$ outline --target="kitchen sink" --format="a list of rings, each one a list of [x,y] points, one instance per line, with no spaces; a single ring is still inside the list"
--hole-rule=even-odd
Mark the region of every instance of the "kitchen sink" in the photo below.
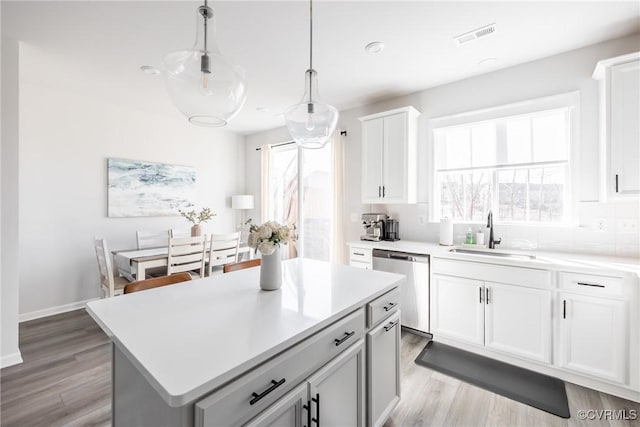
[[[492,250],[482,250],[468,249],[454,248],[449,250],[449,252],[453,253],[468,254],[486,256],[491,256],[507,258],[524,259],[536,259],[536,255],[521,254],[501,252],[496,252]]]

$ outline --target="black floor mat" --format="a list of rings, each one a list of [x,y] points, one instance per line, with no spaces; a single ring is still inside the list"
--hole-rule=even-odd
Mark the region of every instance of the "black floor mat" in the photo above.
[[[436,342],[430,340],[414,362],[421,365],[509,398],[564,418],[570,418],[568,403],[564,382],[559,379],[538,373]]]

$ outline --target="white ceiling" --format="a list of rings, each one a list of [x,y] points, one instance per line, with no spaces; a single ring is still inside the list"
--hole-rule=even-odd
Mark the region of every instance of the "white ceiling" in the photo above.
[[[314,6],[314,68],[318,71],[320,94],[323,100],[343,110],[386,98],[405,94],[585,46],[640,31],[640,2],[591,1],[587,2],[529,1],[525,2],[385,1],[315,1]],[[189,46],[193,43],[198,2],[141,1],[8,2],[3,0],[3,31],[39,50],[44,68],[25,70],[48,85],[104,97],[115,102],[126,102],[136,108],[171,114],[180,114],[171,105],[160,77],[143,74],[138,68],[142,65],[160,66],[163,54]],[[303,76],[308,64],[308,3],[304,1],[262,1],[214,1],[210,3],[217,17],[218,43],[222,52],[247,70],[248,96],[244,108],[227,128],[245,134],[283,125],[282,110],[298,102],[303,92]],[[453,36],[496,22],[496,34],[459,46],[453,40]],[[387,47],[380,55],[370,55],[363,50],[370,41],[383,41]],[[498,58],[493,65],[479,67],[478,62],[487,58]],[[257,112],[258,107],[268,108],[268,112]]]

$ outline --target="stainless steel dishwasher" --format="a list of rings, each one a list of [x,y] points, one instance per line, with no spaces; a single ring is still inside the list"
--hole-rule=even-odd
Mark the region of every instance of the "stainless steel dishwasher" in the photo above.
[[[406,281],[400,287],[400,296],[401,324],[403,328],[424,333],[430,333],[429,326],[429,256],[395,251],[373,249],[373,269],[376,270],[402,274],[406,276]]]

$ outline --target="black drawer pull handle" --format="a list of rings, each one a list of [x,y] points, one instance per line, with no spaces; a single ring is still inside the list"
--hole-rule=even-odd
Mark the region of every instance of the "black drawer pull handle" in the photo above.
[[[355,331],[351,331],[353,332],[345,332],[344,337],[340,339],[334,339],[335,345],[338,346],[340,345],[351,337],[355,335]]]
[[[281,385],[285,383],[285,378],[283,378],[279,381],[273,380],[271,382],[272,385],[260,394],[256,393],[252,393],[253,398],[249,401],[250,405],[252,405],[256,403],[271,392],[277,388]]]
[[[391,322],[391,323],[384,327],[385,332],[389,331],[390,330],[395,327],[398,323],[398,321],[394,321],[396,322]]]
[[[352,254],[359,256],[365,256],[365,254],[363,253],[355,252]]]
[[[605,288],[605,285],[598,284],[594,284],[579,282],[577,282],[578,285],[585,286],[596,287],[601,288]]]
[[[566,300],[563,300],[563,319],[566,319]]]
[[[390,302],[392,303],[390,303],[386,306],[383,307],[384,311],[388,311],[390,310],[398,304],[396,303]]]

